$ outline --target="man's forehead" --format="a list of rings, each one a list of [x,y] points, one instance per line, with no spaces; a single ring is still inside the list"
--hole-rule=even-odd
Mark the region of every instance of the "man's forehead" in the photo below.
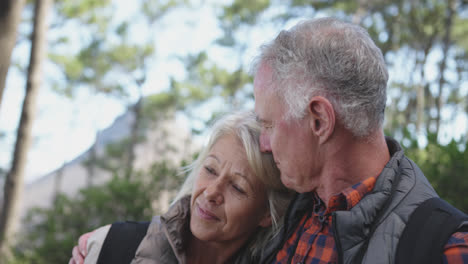
[[[271,66],[267,63],[264,62],[260,64],[260,65],[254,79],[254,85],[255,89],[259,90],[263,90],[273,84],[273,70]]]
[[[255,91],[255,103],[254,107],[255,117],[256,121],[262,124],[267,122],[266,117],[267,119],[266,115],[268,111],[268,100],[268,92],[263,89],[261,91],[257,89]]]

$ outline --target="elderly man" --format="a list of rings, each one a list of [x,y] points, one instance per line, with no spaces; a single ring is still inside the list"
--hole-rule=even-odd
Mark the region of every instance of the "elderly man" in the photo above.
[[[263,262],[273,263],[395,263],[398,244],[413,211],[426,200],[438,196],[418,167],[406,157],[397,142],[384,136],[383,125],[388,73],[381,51],[361,27],[331,18],[303,21],[288,31],[283,31],[270,43],[263,46],[255,63],[254,72],[255,113],[263,128],[260,140],[262,151],[273,153],[277,165],[281,172],[281,180],[288,187],[300,193],[289,209],[284,232],[278,237],[278,241],[269,248]],[[455,231],[444,245],[439,254],[440,260],[446,263],[468,263],[468,234]]]

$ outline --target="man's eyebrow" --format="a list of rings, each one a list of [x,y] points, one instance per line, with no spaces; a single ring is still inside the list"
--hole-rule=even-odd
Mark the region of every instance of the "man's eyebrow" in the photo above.
[[[259,116],[255,116],[255,118],[257,122],[262,124],[267,123],[269,123],[264,119],[260,118]]]

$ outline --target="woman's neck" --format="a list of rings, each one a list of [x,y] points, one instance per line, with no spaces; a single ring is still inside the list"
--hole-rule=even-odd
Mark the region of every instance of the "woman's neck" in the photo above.
[[[187,254],[186,256],[187,264],[194,264],[207,263],[220,264],[227,263],[232,256],[239,250],[242,243],[235,245],[239,243],[231,244],[228,245],[214,242],[210,242],[202,241],[198,239],[192,235],[192,237],[189,242]]]

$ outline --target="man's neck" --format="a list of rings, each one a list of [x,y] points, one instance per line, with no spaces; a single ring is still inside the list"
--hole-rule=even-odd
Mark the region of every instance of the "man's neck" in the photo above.
[[[327,205],[331,197],[356,184],[370,177],[377,177],[381,172],[389,160],[390,156],[383,132],[378,131],[370,137],[366,139],[356,139],[350,133],[342,132],[339,136],[334,138],[329,147],[327,157],[324,162],[324,166],[322,171],[320,180],[321,184],[316,191],[319,196]]]

